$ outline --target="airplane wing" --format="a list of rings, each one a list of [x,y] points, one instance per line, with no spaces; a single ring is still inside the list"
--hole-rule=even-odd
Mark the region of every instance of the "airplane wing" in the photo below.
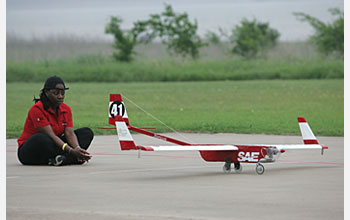
[[[140,150],[151,151],[227,151],[235,151],[239,150],[239,148],[233,145],[175,145],[173,146],[137,146],[142,149]],[[318,149],[328,149],[328,147],[321,145],[267,145],[267,147],[275,147],[280,150],[299,150]]]
[[[234,151],[238,150],[238,147],[231,145],[184,145],[186,146],[180,145],[175,145],[173,146],[138,146],[141,150],[148,151]]]

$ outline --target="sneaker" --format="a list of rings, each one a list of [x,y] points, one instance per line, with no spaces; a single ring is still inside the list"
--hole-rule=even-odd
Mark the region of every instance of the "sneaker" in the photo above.
[[[54,166],[59,166],[63,165],[65,160],[66,160],[66,156],[62,155],[58,155],[54,158],[50,158],[49,160],[49,163],[47,164]]]

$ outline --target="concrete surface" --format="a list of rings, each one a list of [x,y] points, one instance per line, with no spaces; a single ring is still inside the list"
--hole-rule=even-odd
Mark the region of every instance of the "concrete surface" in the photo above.
[[[142,152],[140,160],[137,156],[137,152],[120,152],[117,136],[96,136],[89,151],[94,154],[92,160],[88,164],[62,167],[38,166],[23,166],[18,162],[16,154],[17,145],[14,139],[7,140],[7,202],[7,219],[63,220],[94,219],[105,220],[116,219],[137,220],[218,219],[319,219],[344,219],[344,137],[318,137],[321,143],[330,146],[322,157],[319,151],[291,151],[281,155],[278,162],[273,164],[265,164],[265,173],[261,176],[256,174],[254,164],[243,164],[243,171],[239,174],[234,173],[226,174],[222,172],[223,163],[207,163],[202,160],[198,152],[164,152],[160,153]],[[266,143],[283,144],[302,143],[301,137],[295,136],[216,134],[183,134],[195,143]],[[164,142],[140,135],[133,135],[138,144],[155,144]]]

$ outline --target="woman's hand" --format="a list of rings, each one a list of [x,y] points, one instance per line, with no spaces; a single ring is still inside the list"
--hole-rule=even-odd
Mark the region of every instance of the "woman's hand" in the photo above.
[[[91,154],[87,152],[87,151],[83,149],[78,146],[75,148],[71,148],[70,153],[77,157],[78,161],[81,162],[86,162],[91,159]]]

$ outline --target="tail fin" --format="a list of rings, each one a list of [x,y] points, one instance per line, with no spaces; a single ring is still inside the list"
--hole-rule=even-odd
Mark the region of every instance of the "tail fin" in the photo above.
[[[122,116],[118,115],[115,118],[115,123],[119,140],[121,148],[121,150],[133,150],[138,149],[134,142],[134,141],[126,124]]]
[[[109,111],[109,124],[115,125],[115,117],[119,115],[120,116],[121,116],[124,121],[129,124],[128,116],[126,110],[125,106],[122,99],[121,94],[110,94]]]
[[[304,144],[319,144],[319,143],[313,133],[307,122],[304,117],[298,117],[299,126],[301,131],[304,142]]]

